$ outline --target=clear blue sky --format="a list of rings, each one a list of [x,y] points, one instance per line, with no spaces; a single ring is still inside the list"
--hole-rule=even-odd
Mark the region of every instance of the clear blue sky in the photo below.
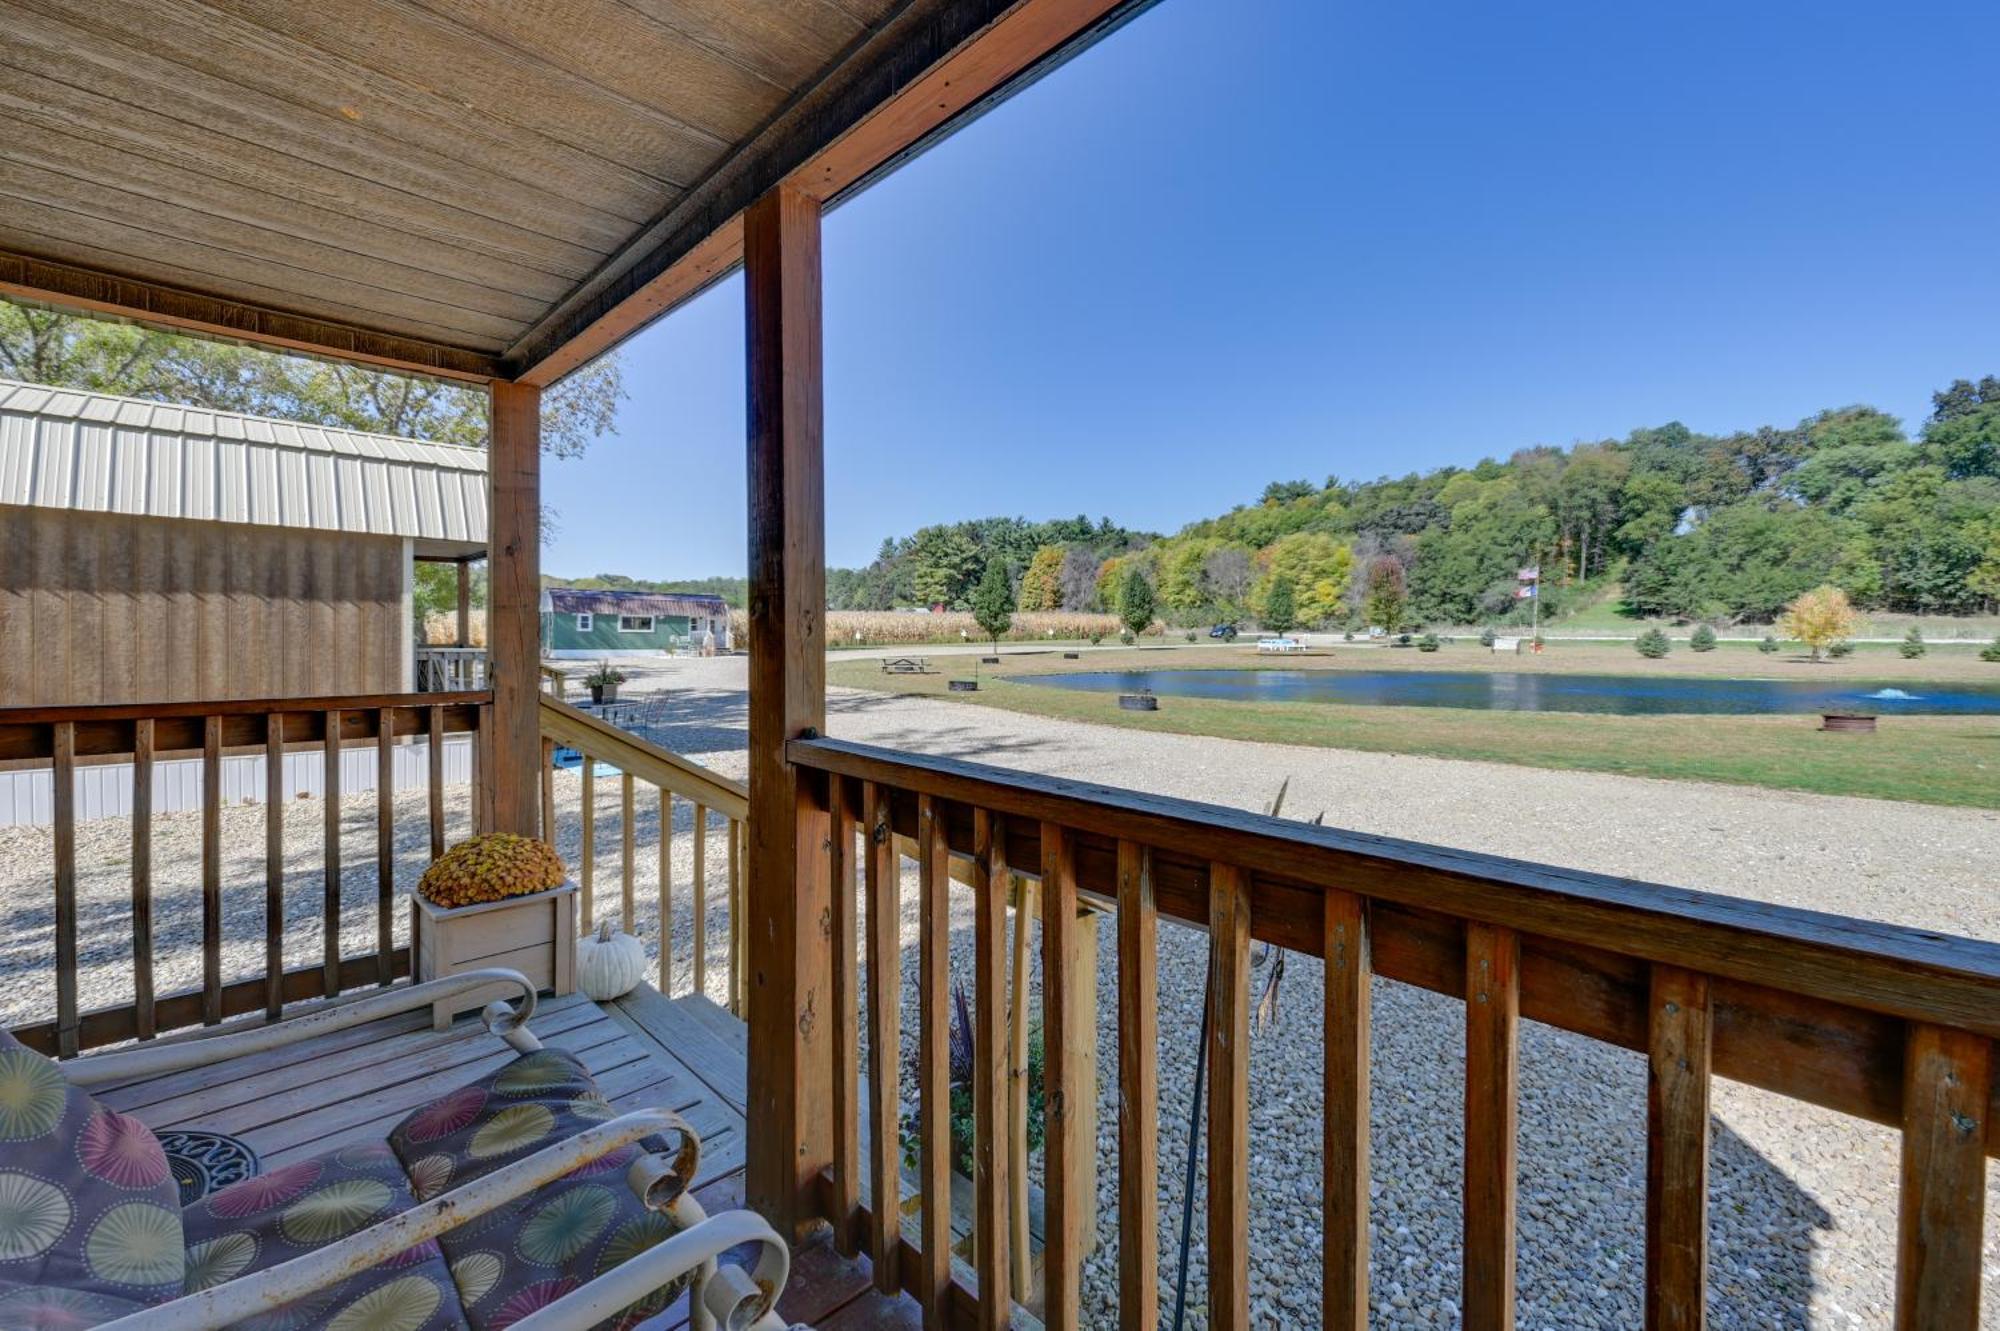
[[[1865,400],[1918,423],[1934,386],[2000,369],[2000,184],[1992,150],[2000,123],[2000,5],[1816,1],[1689,4],[1169,0],[826,220],[828,558],[866,563],[883,537],[937,521],[996,514],[1090,514],[1163,531],[1248,500],[1274,477],[1377,476],[1614,434],[1676,418],[1704,431],[1793,422],[1819,408]],[[670,577],[742,572],[745,562],[741,284],[732,279],[630,343],[621,436],[549,471],[548,499],[564,513],[548,571]]]

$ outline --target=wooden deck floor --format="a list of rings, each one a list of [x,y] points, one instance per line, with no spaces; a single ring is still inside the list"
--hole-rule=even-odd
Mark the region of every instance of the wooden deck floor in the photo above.
[[[443,1032],[431,1030],[428,1013],[411,1013],[226,1066],[168,1075],[99,1092],[100,1099],[157,1129],[200,1128],[232,1134],[251,1145],[267,1169],[356,1142],[379,1140],[408,1112],[507,1063],[512,1053],[468,1015]],[[703,997],[668,1000],[646,985],[622,999],[601,1005],[577,995],[545,1001],[531,1025],[545,1045],[577,1054],[618,1109],[665,1105],[681,1113],[702,1137],[703,1149],[695,1195],[711,1214],[743,1205],[746,1033],[740,1020]],[[794,1276],[780,1310],[787,1319],[827,1329],[916,1326],[921,1322],[913,1301],[874,1294],[866,1260],[844,1261],[821,1243],[794,1254]],[[649,1331],[671,1331],[687,1322],[683,1304],[647,1324]]]

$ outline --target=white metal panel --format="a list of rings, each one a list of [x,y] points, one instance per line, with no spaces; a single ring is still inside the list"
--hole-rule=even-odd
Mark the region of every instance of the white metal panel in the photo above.
[[[218,445],[212,434],[182,433],[183,468],[182,515],[195,520],[214,520],[218,517],[215,500],[215,456]]]
[[[370,531],[364,480],[364,463],[358,456],[337,456],[334,460],[335,492],[339,508],[339,522],[342,530],[358,532]]]
[[[178,434],[148,431],[146,435],[149,461],[146,506],[145,512],[153,516],[170,517],[183,517],[181,493],[183,441]]]
[[[39,506],[54,507],[69,507],[75,451],[74,441],[75,425],[71,419],[45,419],[40,422],[35,448],[35,462],[37,473],[31,502]]]
[[[77,425],[76,471],[71,500],[73,507],[90,511],[105,511],[111,507],[111,483],[115,445],[114,432],[107,424],[80,420]]]
[[[112,430],[115,457],[111,507],[116,513],[147,514],[148,480],[151,456],[146,434],[128,425],[118,424]]]
[[[27,505],[32,499],[35,420],[33,416],[8,411],[0,416],[0,503]]]

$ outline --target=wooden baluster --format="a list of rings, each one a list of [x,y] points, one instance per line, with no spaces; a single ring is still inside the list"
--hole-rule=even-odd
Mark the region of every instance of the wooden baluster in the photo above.
[[[137,1037],[145,1041],[154,1037],[157,1031],[154,982],[154,940],[152,886],[152,825],[155,728],[151,717],[135,721],[132,808],[132,858],[131,875],[135,1012]]]
[[[1008,1203],[1012,1193],[1008,1144],[1008,1065],[1006,971],[1002,958],[1006,939],[1008,878],[1004,821],[983,809],[974,809],[972,884],[975,906],[975,971],[973,1100],[974,1104],[975,1243],[979,1293],[976,1324],[985,1331],[1000,1331],[1009,1324],[1012,1305],[1010,1272]]]
[[[636,936],[636,846],[635,779],[629,771],[621,774],[621,927],[625,933]]]
[[[395,814],[394,742],[394,712],[392,708],[379,708],[377,723],[377,832],[378,932],[377,947],[378,983],[384,986],[392,984],[394,977],[393,902],[395,878],[394,822]]]
[[[708,810],[697,802],[694,806],[691,926],[693,947],[692,970],[693,993],[706,996],[707,944],[706,904],[706,838]]]
[[[744,925],[746,910],[745,884],[742,871],[742,846],[744,826],[741,820],[731,819],[727,822],[727,868],[730,890],[730,906],[729,941],[731,1011],[740,1016],[747,1011],[748,977],[747,946],[748,940]]]
[[[340,993],[342,864],[341,855],[341,742],[342,714],[337,709],[325,712],[323,745],[324,767],[324,846],[325,868],[323,906],[324,952],[322,984],[323,992],[330,997]]]
[[[80,1052],[78,983],[79,977],[75,833],[75,728],[73,722],[55,722],[53,729],[52,775],[56,989],[58,1053],[62,1057],[74,1057]]]
[[[542,839],[552,845],[556,844],[556,821],[554,797],[554,757],[555,745],[553,740],[545,738],[541,742],[541,762],[539,779],[541,803],[540,826]]]
[[[1034,1298],[1032,1241],[1030,1231],[1028,1118],[1029,1096],[1029,945],[1030,921],[1037,917],[1037,880],[1011,873],[1015,894],[1015,929],[1013,941],[1009,1030],[1010,1084],[1009,1119],[1011,1160],[1010,1241],[1011,1293],[1016,1302],[1026,1304]]]
[[[673,819],[672,794],[662,786],[658,791],[659,813],[659,958],[660,993],[672,997],[672,967],[671,960],[673,939],[672,867]]]
[[[1709,977],[1670,966],[1653,965],[1650,977],[1646,1281],[1646,1331],[1698,1331],[1705,1325],[1711,1018]]]
[[[1323,1183],[1324,1215],[1323,1326],[1329,1331],[1365,1331],[1368,1320],[1370,1153],[1371,942],[1366,901],[1353,893],[1328,889],[1324,897],[1324,1108]]]
[[[1462,1289],[1465,1331],[1511,1331],[1515,1318],[1518,973],[1519,935],[1504,927],[1469,921],[1466,930],[1466,1047],[1463,1264]]]
[[[854,1220],[859,1206],[860,1163],[858,922],[856,918],[855,825],[847,784],[840,776],[828,777],[830,817],[829,859],[834,953],[830,988],[832,1012],[831,1049],[833,1064],[832,1143],[833,1213],[830,1217],[836,1250],[850,1258],[858,1251]],[[730,927],[732,940],[740,927],[732,894]],[[731,994],[734,999],[736,969],[733,945],[731,961]],[[732,849],[735,823],[731,820]]]
[[[1083,1152],[1095,1146],[1082,1140],[1081,1125],[1087,1115],[1082,1099],[1091,1092],[1080,1083],[1081,1066],[1075,1050],[1080,1038],[1096,1038],[1079,1031],[1077,986],[1085,981],[1076,974],[1077,897],[1072,846],[1067,829],[1049,822],[1041,826],[1045,1129],[1044,1325],[1052,1331],[1077,1331],[1084,1219],[1090,1204],[1078,1194]]]
[[[1908,1030],[1903,1079],[1903,1131],[1897,1259],[1895,1328],[1899,1331],[1972,1331],[1981,1324],[1982,1234],[1992,1069],[1990,1041],[1968,1032],[1913,1022]]]
[[[899,1120],[901,949],[900,862],[897,854],[886,793],[874,782],[863,785],[863,818],[866,834],[864,862],[867,919],[869,1128],[870,1132],[870,1249],[876,1289],[889,1294],[899,1293],[901,1126]]]
[[[221,717],[204,717],[202,773],[203,787],[202,816],[202,1008],[204,1024],[213,1025],[222,1021],[221,985],[222,900],[221,895],[221,816],[222,798]]]
[[[918,795],[918,851],[920,900],[919,983],[920,1037],[918,1068],[922,1278],[919,1287],[926,1328],[946,1328],[952,1325],[950,1305],[951,1238],[949,1089],[950,1081],[949,1050],[950,995],[949,974],[949,854],[937,806],[931,795]]]
[[[1148,849],[1130,841],[1120,841],[1117,853],[1117,918],[1119,1086],[1119,1317],[1123,1331],[1153,1331],[1158,1326],[1158,1219],[1157,916]]]
[[[471,766],[468,804],[471,832],[476,835],[492,830],[485,823],[491,801],[485,797],[484,783],[489,764],[494,723],[494,710],[491,704],[481,704],[475,708],[476,726],[471,745]]]
[[[445,849],[445,792],[443,709],[436,704],[428,708],[429,823],[431,856],[433,860],[442,855]]]
[[[594,879],[596,826],[594,760],[587,752],[579,749],[580,763],[578,770],[581,775],[581,839],[578,868],[580,889],[579,894],[582,934],[589,934],[595,931]]]
[[[1210,933],[1214,950],[1212,1020],[1209,1036],[1208,1151],[1209,1326],[1217,1331],[1247,1331],[1249,1324],[1248,1177],[1248,1101],[1250,893],[1247,873],[1234,865],[1210,864]]]
[[[285,908],[284,895],[285,870],[284,825],[286,810],[284,791],[284,714],[275,712],[266,716],[265,737],[266,792],[265,1007],[267,1020],[275,1021],[281,1017],[283,1002]]]

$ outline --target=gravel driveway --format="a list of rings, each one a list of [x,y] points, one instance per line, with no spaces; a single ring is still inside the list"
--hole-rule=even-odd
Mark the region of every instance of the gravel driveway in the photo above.
[[[1299,749],[1094,727],[935,701],[838,690],[830,700],[830,734],[1255,809],[1289,776],[1288,812],[1351,828],[2000,940],[2000,898],[1990,874],[2000,815],[1986,812],[1321,749]],[[1718,1079],[1714,1095],[1711,1322],[1719,1328],[1886,1327],[1893,1285],[1897,1142],[1895,1133]],[[1524,1022],[1520,1058],[1520,1323],[1523,1329],[1639,1326],[1643,1266],[1645,1064],[1639,1056]],[[1380,979],[1374,983],[1373,1291],[1379,1325],[1457,1326],[1462,1010],[1453,1000]],[[1316,1325],[1319,1293],[1319,964],[1289,957],[1281,1021],[1254,1036],[1251,1053],[1253,1299],[1257,1326]],[[1162,927],[1160,1040],[1162,1269],[1171,1289],[1205,951],[1201,935]],[[0,883],[10,928],[0,943],[0,1015],[17,1022],[49,1011],[46,829],[0,829]],[[677,693],[666,742],[734,775],[743,773],[743,662],[728,660],[643,663],[628,690],[667,686]],[[88,1006],[126,993],[125,824],[114,822],[79,829]],[[1100,958],[1100,1224],[1085,1275],[1086,1325],[1116,1325],[1115,959],[1108,934]],[[158,820],[162,991],[194,981],[197,814]],[[262,809],[225,811],[231,972],[261,962]],[[294,962],[317,957],[319,805],[293,809],[287,825]],[[353,801],[347,813],[347,947],[373,946],[373,797]],[[711,837],[710,994],[723,998],[726,927],[721,836]],[[637,871],[641,936],[655,937],[657,820],[642,801]],[[683,806],[676,843],[678,988],[687,987],[689,841]],[[412,883],[427,854],[420,800],[403,801],[398,883]],[[600,900],[615,900],[618,872],[614,785],[600,797]],[[915,1041],[915,882],[905,874],[905,1051]],[[1204,1244],[1198,1183],[1187,1324],[1203,1326]],[[1989,1323],[2000,1311],[2000,1223],[1989,1220],[1985,1296]],[[970,900],[955,892],[954,970],[970,982]],[[575,857],[577,778],[560,782],[564,854]],[[1989,1216],[2000,1216],[2000,1174],[1989,1173]]]

